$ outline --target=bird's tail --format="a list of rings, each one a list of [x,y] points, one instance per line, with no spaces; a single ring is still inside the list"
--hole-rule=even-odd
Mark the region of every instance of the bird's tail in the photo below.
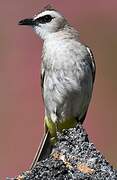
[[[32,163],[30,167],[30,169],[33,169],[36,165],[38,161],[45,159],[49,156],[52,150],[52,145],[50,141],[51,137],[51,136],[48,130],[47,131],[45,134],[43,139],[42,140],[41,144],[39,146],[35,156]]]

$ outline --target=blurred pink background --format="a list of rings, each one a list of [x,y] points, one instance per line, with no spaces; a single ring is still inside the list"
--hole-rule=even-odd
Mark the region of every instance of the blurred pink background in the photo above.
[[[14,177],[23,171],[27,170],[34,156],[43,133],[43,125],[44,107],[41,94],[40,81],[40,68],[41,58],[42,42],[34,33],[31,28],[18,26],[18,21],[24,18],[31,17],[49,3],[62,12],[72,25],[76,27],[80,32],[81,41],[90,46],[93,50],[97,66],[97,71],[94,91],[92,101],[84,125],[89,135],[90,139],[113,166],[117,168],[117,113],[117,65],[117,1],[113,0],[109,1],[105,0],[92,0],[84,1],[78,0],[70,1],[66,0],[60,1],[47,1],[43,0],[37,1],[29,0],[21,1],[13,0],[9,1],[5,0],[0,0],[0,60],[0,179],[5,179],[5,177]]]

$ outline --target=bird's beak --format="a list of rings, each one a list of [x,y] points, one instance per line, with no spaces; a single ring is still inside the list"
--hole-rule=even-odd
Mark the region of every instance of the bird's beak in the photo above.
[[[19,24],[20,25],[33,26],[35,25],[35,21],[31,18],[30,19],[26,19],[19,21],[18,25]]]

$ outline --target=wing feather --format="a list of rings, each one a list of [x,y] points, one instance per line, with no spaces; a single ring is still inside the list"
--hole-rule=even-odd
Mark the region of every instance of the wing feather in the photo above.
[[[96,68],[95,60],[93,54],[91,50],[88,46],[86,46],[90,56],[91,60],[90,66],[91,68],[93,79],[93,84],[95,80]]]

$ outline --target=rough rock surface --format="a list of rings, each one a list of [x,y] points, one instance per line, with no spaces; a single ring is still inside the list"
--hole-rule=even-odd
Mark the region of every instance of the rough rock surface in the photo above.
[[[17,180],[68,180],[117,180],[117,170],[113,169],[113,167],[106,161],[104,157],[96,148],[93,143],[89,142],[88,136],[87,134],[81,125],[77,125],[77,127],[76,128],[72,128],[68,130],[64,130],[62,133],[58,133],[58,141],[54,147],[52,153],[48,159],[42,161],[37,163],[36,167],[31,171],[30,170],[21,174],[21,175],[15,178],[12,179]]]

